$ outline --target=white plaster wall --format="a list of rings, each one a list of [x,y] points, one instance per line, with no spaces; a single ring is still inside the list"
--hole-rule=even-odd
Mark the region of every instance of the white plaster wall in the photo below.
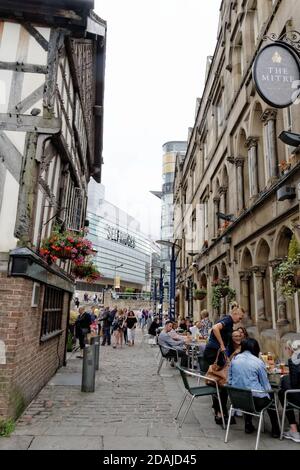
[[[6,252],[16,247],[17,240],[14,236],[14,230],[18,199],[19,185],[10,173],[11,172],[7,171],[6,176],[4,187],[4,192],[0,215],[0,251]]]
[[[24,148],[26,136],[26,133],[24,132],[8,131],[4,131],[4,132],[14,145],[23,157],[24,152]]]
[[[0,70],[0,113],[6,113],[7,111],[8,104],[10,91],[12,76],[13,72],[11,71],[4,70]]]
[[[35,39],[32,35],[30,39],[28,51],[28,63],[36,64],[41,65],[46,65],[47,63],[47,51],[44,50]]]
[[[19,39],[20,25],[15,23],[4,22],[4,26],[3,30],[2,39],[0,46],[0,61],[15,62],[16,60],[16,56]]]

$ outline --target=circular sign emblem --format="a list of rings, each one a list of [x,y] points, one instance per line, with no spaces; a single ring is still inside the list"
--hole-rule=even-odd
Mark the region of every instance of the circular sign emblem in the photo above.
[[[299,98],[300,90],[300,61],[298,56],[290,46],[282,42],[278,41],[268,45],[260,51],[253,65],[253,77],[258,93],[264,101],[273,107],[278,108],[284,108],[289,106],[295,102]]]

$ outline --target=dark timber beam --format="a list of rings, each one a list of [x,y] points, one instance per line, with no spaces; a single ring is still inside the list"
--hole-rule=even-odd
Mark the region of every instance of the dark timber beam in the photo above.
[[[19,113],[17,114],[26,112],[29,109],[40,100],[43,98],[44,84],[43,84],[35,90],[24,99],[18,103],[17,102],[16,108],[16,112]]]
[[[22,25],[28,32],[30,35],[34,37],[34,38],[42,48],[46,51],[48,51],[48,47],[49,43],[48,42],[36,28],[31,24],[27,22],[23,22]]]
[[[0,69],[5,70],[10,70],[16,72],[30,73],[34,73],[47,74],[48,70],[47,66],[38,65],[32,64],[25,64],[21,62],[8,62],[0,61]]]
[[[31,244],[33,236],[34,224],[34,216],[35,202],[37,197],[38,185],[38,164],[35,158],[37,145],[38,135],[37,133],[28,133],[26,139],[24,156],[20,181],[20,187],[19,191],[16,221],[14,233],[15,237],[19,239],[19,243],[21,246]]]

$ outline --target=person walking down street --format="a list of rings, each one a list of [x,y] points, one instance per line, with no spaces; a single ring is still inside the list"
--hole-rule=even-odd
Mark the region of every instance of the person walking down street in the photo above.
[[[113,348],[115,348],[119,345],[122,349],[124,334],[123,336],[124,321],[125,323],[124,313],[122,309],[119,309],[115,317],[112,325],[113,333]]]
[[[124,314],[124,327],[123,325],[124,340],[126,345],[128,344],[128,340],[127,327],[127,322],[126,324],[128,313],[128,309],[126,308],[123,310]]]
[[[75,325],[76,337],[79,339],[80,349],[81,350],[80,355],[76,356],[79,358],[83,358],[83,351],[85,347],[86,336],[90,333],[90,326],[92,322],[90,314],[86,312],[84,307],[80,307],[79,310],[79,314],[76,320]]]
[[[80,303],[80,302],[78,297],[76,296],[74,300],[75,305],[78,310]]]
[[[159,329],[159,319],[157,316],[152,322],[148,330],[148,334],[154,337],[155,339],[157,332],[158,327]]]
[[[109,316],[110,312],[108,307],[106,307],[100,318],[100,319],[102,322],[103,337],[101,345],[104,346],[106,345],[107,342],[108,347],[111,343],[111,323]]]
[[[128,344],[129,346],[133,346],[134,344],[135,336],[135,332],[137,321],[137,320],[133,311],[129,311],[126,321],[127,330],[128,340]]]
[[[289,375],[283,377],[281,383],[281,387],[278,394],[280,401],[283,407],[284,401],[284,395],[286,390],[296,389],[300,390],[300,340],[296,340],[292,342],[289,340],[287,343],[286,349],[290,357],[288,358]],[[286,414],[290,427],[289,431],[283,433],[284,438],[293,440],[295,442],[300,443],[300,432],[297,430],[300,430],[297,426],[296,418],[293,409],[291,409],[286,411]],[[287,397],[290,402],[295,404],[296,406],[300,407],[300,394],[294,394],[290,393]],[[298,424],[300,427],[300,422]]]
[[[208,366],[214,363],[217,357],[219,350],[221,350],[222,354],[219,354],[218,365],[222,367],[226,364],[226,349],[229,344],[233,329],[233,325],[240,322],[243,318],[244,314],[244,309],[237,307],[230,311],[230,314],[225,316],[213,326],[203,354],[205,360]],[[220,387],[220,397],[225,421],[228,417],[227,402],[228,395],[226,390],[224,387]],[[213,405],[215,412],[215,423],[222,425],[222,418],[218,400],[215,395],[213,398]],[[234,417],[232,421],[234,423]]]

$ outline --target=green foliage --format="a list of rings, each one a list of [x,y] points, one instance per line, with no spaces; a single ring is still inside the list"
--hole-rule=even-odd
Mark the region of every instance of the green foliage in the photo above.
[[[7,419],[9,420],[1,420],[0,423],[0,437],[7,437],[14,431],[15,427],[15,422],[11,419]]]
[[[207,290],[205,288],[201,288],[199,289],[194,289],[193,296],[195,300],[201,300],[205,298],[207,294]]]
[[[288,259],[289,261],[293,261],[297,260],[300,254],[300,247],[294,234],[290,242],[288,252]]]
[[[274,277],[275,281],[280,281],[280,291],[284,298],[289,299],[294,297],[294,295],[299,289],[296,284],[295,277],[297,269],[299,269],[300,261],[300,247],[294,234],[289,245],[288,253],[288,257],[278,265],[274,272]]]
[[[213,287],[212,294],[212,306],[214,309],[218,309],[221,305],[221,298],[228,297],[229,302],[232,302],[236,297],[236,292],[234,288],[229,287],[226,283],[222,282],[218,284],[217,284]]]
[[[124,292],[127,293],[134,293],[134,288],[126,287],[128,288],[125,288]]]

